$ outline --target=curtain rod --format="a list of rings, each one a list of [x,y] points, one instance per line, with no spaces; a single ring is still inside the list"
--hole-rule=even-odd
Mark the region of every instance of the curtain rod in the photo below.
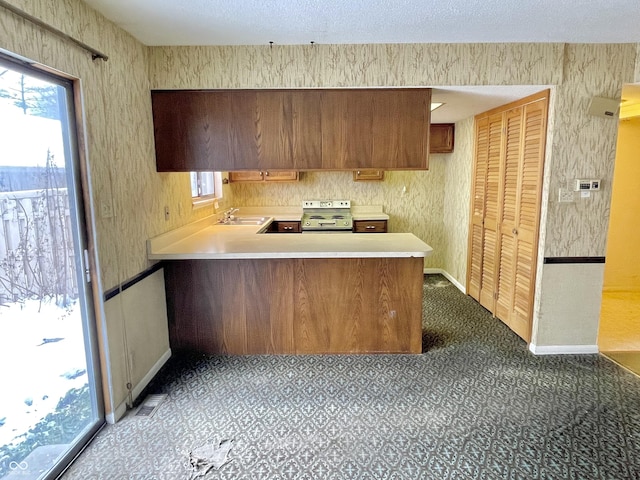
[[[62,31],[23,11],[17,8],[3,0],[0,0],[0,6],[8,10],[14,14],[54,34],[75,44],[85,50],[92,54],[92,60],[101,59],[104,61],[108,61],[108,56],[80,41]]]

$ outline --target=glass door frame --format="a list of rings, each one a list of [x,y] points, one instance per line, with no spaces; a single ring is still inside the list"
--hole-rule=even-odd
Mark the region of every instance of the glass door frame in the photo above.
[[[36,63],[8,54],[4,50],[0,50],[0,65],[15,71],[59,86],[58,91],[64,90],[63,105],[59,102],[63,139],[63,143],[69,200],[70,215],[72,219],[74,249],[76,250],[75,261],[78,283],[78,293],[81,312],[87,367],[87,376],[92,406],[96,418],[77,437],[65,454],[58,458],[56,464],[41,477],[42,480],[55,479],[63,473],[105,424],[105,412],[96,315],[96,303],[100,298],[98,290],[99,283],[98,274],[91,252],[95,251],[94,236],[90,229],[93,224],[91,217],[90,189],[86,154],[81,149],[84,142],[80,138],[84,121],[79,80],[46,71]]]

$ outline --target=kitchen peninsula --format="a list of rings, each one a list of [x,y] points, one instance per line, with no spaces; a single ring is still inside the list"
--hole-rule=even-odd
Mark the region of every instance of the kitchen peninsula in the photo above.
[[[269,217],[260,225],[219,225],[212,216],[147,241],[149,259],[164,260],[171,349],[213,354],[415,353],[421,353],[422,290],[424,257],[431,253],[431,247],[410,233],[392,233],[262,234],[275,217]]]

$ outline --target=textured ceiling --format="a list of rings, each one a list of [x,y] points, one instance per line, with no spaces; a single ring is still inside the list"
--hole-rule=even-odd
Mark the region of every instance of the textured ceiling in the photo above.
[[[356,43],[446,43],[509,42],[626,43],[640,43],[640,0],[278,0],[84,0],[146,45],[261,45],[272,41],[277,44],[306,44],[312,41],[327,44]]]

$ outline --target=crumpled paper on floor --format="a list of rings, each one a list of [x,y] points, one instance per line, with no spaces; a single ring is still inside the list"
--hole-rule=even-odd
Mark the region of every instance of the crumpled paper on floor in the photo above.
[[[189,462],[189,466],[192,472],[191,479],[195,479],[204,476],[213,469],[218,469],[228,462],[228,454],[233,445],[233,440],[228,439],[220,442],[216,440],[196,448],[188,452]]]

